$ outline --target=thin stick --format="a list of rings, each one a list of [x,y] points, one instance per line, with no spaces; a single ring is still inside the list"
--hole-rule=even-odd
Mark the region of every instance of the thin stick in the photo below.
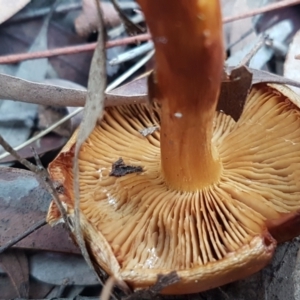
[[[41,219],[43,220],[38,221],[32,226],[29,228],[24,232],[16,237],[12,239],[4,245],[5,246],[0,247],[0,254],[23,239],[35,231],[47,224],[46,220],[45,219]]]
[[[48,50],[29,53],[25,53],[9,55],[5,56],[0,56],[0,64],[6,64],[15,63],[26,60],[40,58],[52,57],[60,55],[76,54],[77,53],[92,51],[96,48],[96,43],[87,44],[74,46],[65,47]],[[273,3],[257,9],[251,10],[251,11],[233,16],[223,18],[223,23],[227,23],[246,18],[251,17],[256,15],[290,6],[292,6],[300,3],[300,0],[287,0],[277,3]],[[145,34],[137,35],[133,37],[127,37],[125,38],[107,42],[106,44],[106,48],[109,48],[117,46],[149,40],[151,39],[150,33]]]
[[[267,36],[265,34],[261,34],[258,38],[257,42],[256,43],[253,48],[241,61],[237,67],[240,67],[244,65],[249,66],[249,64],[254,55],[258,52],[265,43]]]
[[[38,134],[31,138],[26,141],[20,145],[15,147],[13,150],[17,151],[29,145],[33,142],[49,133],[62,124],[67,121],[71,118],[79,113],[83,110],[83,107],[81,107],[74,111],[70,114],[60,120]],[[0,160],[10,155],[11,153],[5,149],[7,152],[4,153],[0,155]],[[30,169],[29,167],[24,164],[26,162],[20,162],[23,164],[28,168]],[[1,141],[0,139],[0,143],[1,145]]]
[[[0,56],[0,64],[8,64],[15,63],[26,60],[41,58],[47,58],[62,55],[74,54],[79,53],[91,51],[95,50],[97,43],[92,43],[88,44],[80,45],[64,47],[53,49],[28,53],[15,54],[4,56]],[[138,35],[132,37],[128,37],[112,41],[107,41],[105,47],[107,48],[111,48],[116,46],[125,45],[133,43],[137,43],[143,41],[149,40],[151,37],[149,33]]]
[[[277,3],[273,3],[260,8],[254,9],[244,13],[239,14],[235,16],[232,16],[223,18],[223,23],[233,22],[234,21],[250,17],[267,12],[268,12],[283,8],[290,6],[292,6],[300,3],[300,0],[284,0],[286,1],[281,1]]]

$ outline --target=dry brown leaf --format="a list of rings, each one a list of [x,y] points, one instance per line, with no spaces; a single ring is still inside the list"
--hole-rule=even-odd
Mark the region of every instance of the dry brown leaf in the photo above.
[[[81,37],[86,37],[93,32],[97,31],[98,29],[99,18],[97,12],[96,4],[94,0],[82,0],[82,8],[83,8],[82,12],[75,21],[75,25],[76,31]],[[121,23],[120,17],[117,12],[111,3],[103,2],[102,1],[101,6],[105,25],[108,25],[112,27],[117,25]]]
[[[226,73],[227,76],[224,78],[222,83],[221,88],[218,105],[217,106],[217,111],[222,111],[226,114],[229,115],[236,121],[239,119],[243,111],[244,105],[249,91],[251,87],[252,81],[252,74],[247,67],[243,66],[231,70],[229,75]],[[236,93],[232,93],[233,90]]]
[[[289,48],[284,65],[284,76],[288,78],[293,80],[300,81],[300,60],[295,59],[295,56],[300,53],[300,29],[295,35],[292,42],[289,47]],[[300,94],[300,88],[295,87],[291,87],[296,93]]]
[[[23,251],[11,250],[0,255],[0,265],[5,271],[9,277],[18,295],[18,297],[27,299],[29,296],[29,270],[28,261],[26,256]]]
[[[24,80],[16,77],[0,74],[0,98],[44,105],[81,107],[85,105],[87,91],[84,89],[63,87],[55,85],[43,84]],[[105,93],[105,106],[114,106],[123,104],[138,103],[146,102],[147,96],[147,92],[146,79],[138,79],[109,92]]]
[[[29,0],[13,0],[15,1],[0,0],[0,24],[6,21],[7,20],[19,11],[24,7],[31,1]]]
[[[102,14],[100,10],[100,4],[97,8],[98,20],[98,39],[96,48],[93,56],[89,75],[87,95],[86,100],[82,123],[79,128],[74,154],[73,169],[74,176],[73,180],[75,209],[75,224],[74,224],[76,240],[79,246],[83,256],[89,266],[95,270],[87,250],[80,224],[80,216],[79,201],[80,197],[79,182],[79,153],[81,146],[89,136],[93,130],[98,120],[101,119],[104,112],[104,107],[106,83],[106,58],[105,56],[104,27]],[[99,280],[101,283],[101,279],[99,276]]]

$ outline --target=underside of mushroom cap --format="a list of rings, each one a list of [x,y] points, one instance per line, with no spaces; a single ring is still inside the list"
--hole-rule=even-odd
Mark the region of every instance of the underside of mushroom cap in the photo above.
[[[129,283],[135,288],[145,288],[155,283],[157,275],[176,271],[182,280],[162,292],[167,293],[189,293],[198,292],[242,278],[261,269],[271,258],[276,243],[268,233],[267,228],[279,242],[293,237],[289,234],[283,237],[281,228],[288,228],[299,221],[300,197],[300,113],[298,108],[272,86],[258,85],[253,88],[246,102],[243,114],[237,123],[227,115],[217,112],[215,116],[213,142],[217,149],[222,163],[222,173],[219,181],[204,189],[193,192],[182,192],[169,189],[161,173],[160,156],[160,137],[159,130],[145,137],[140,132],[143,128],[160,124],[158,106],[151,115],[146,105],[136,105],[108,108],[101,123],[95,129],[81,150],[79,159],[80,177],[80,206],[82,214],[81,225],[88,245],[95,260],[107,272]],[[49,167],[52,179],[61,183],[65,187],[60,199],[66,204],[70,218],[74,216],[72,163],[76,134]],[[143,171],[118,177],[110,176],[112,166],[120,157],[130,166],[142,167]],[[53,225],[62,218],[53,202],[48,212],[48,222]],[[300,233],[300,227],[293,229],[293,236]]]

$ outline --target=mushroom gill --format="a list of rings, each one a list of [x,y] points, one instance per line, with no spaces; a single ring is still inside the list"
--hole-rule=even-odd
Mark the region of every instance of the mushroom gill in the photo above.
[[[220,4],[218,0],[189,0],[189,5],[183,0],[139,0],[151,32],[156,50],[156,65],[153,85],[156,102],[152,114],[147,105],[133,105],[107,108],[103,118],[83,145],[79,154],[81,227],[88,246],[95,260],[107,273],[125,281],[135,289],[148,287],[156,282],[157,275],[176,271],[180,279],[178,283],[164,289],[163,293],[181,294],[198,292],[242,278],[257,271],[267,264],[271,258],[277,241],[282,241],[300,234],[299,201],[300,126],[299,109],[286,96],[288,89],[265,85],[254,86],[247,99],[241,118],[236,122],[228,116],[216,110],[223,66],[223,48]],[[76,136],[75,134],[60,154],[48,167],[53,180],[60,181],[64,188],[61,199],[66,205],[69,218],[74,218],[72,166]],[[48,215],[48,223],[53,224],[60,220],[59,212],[52,202]],[[112,171],[121,157],[125,163],[122,167],[130,169],[130,174],[117,175]],[[158,126],[159,130],[147,136],[142,135],[140,131],[153,125]]]
[[[216,112],[215,116],[212,142],[218,150],[222,165],[222,172],[219,181],[206,188],[193,192],[182,192],[170,189],[165,182],[161,173],[160,158],[160,130],[144,137],[140,132],[143,128],[160,124],[160,108],[156,106],[154,114],[150,114],[146,105],[133,105],[110,108],[106,109],[103,121],[98,125],[82,148],[79,159],[80,173],[80,206],[84,221],[83,228],[89,228],[85,233],[90,241],[93,254],[102,252],[96,259],[108,272],[130,283],[135,287],[145,287],[155,282],[156,274],[177,270],[183,281],[179,287],[170,288],[170,292],[188,291],[193,292],[213,287],[248,275],[262,268],[271,257],[275,243],[265,228],[272,223],[272,232],[278,240],[286,239],[276,235],[276,222],[281,224],[285,216],[296,215],[300,208],[300,188],[298,171],[300,162],[300,110],[273,87],[258,85],[253,88],[246,102],[243,114],[237,123],[224,113]],[[72,158],[74,137],[48,169],[54,180],[60,180],[65,188],[63,201],[68,203],[69,214],[73,217]],[[112,164],[121,157],[127,165],[142,166],[143,172],[118,177],[110,176]],[[53,215],[54,203],[47,218],[50,223],[57,221],[57,213]],[[181,273],[202,283],[192,287]],[[103,247],[104,240],[108,247]]]

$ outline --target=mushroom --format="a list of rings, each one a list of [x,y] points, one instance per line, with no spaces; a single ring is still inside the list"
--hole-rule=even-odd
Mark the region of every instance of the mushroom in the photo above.
[[[134,289],[147,288],[156,282],[158,274],[167,274],[175,270],[181,281],[163,289],[164,294],[185,294],[199,292],[243,278],[263,268],[272,257],[277,241],[282,242],[299,234],[300,186],[300,110],[295,104],[300,100],[287,87],[263,84],[253,86],[246,101],[243,113],[238,121],[221,112],[216,112],[223,62],[222,27],[219,1],[189,0],[188,6],[185,0],[139,0],[152,34],[156,50],[156,67],[151,92],[155,99],[151,110],[146,104],[130,105],[106,108],[103,119],[96,127],[81,149],[79,157],[81,226],[86,242],[95,262],[109,274],[128,283]],[[67,209],[68,216],[74,219],[74,203],[72,166],[76,133],[48,168],[52,179],[61,183],[65,187],[59,197]],[[53,225],[62,220],[58,210],[52,201],[47,218],[48,222]],[[144,135],[140,131],[153,125],[160,128]]]

